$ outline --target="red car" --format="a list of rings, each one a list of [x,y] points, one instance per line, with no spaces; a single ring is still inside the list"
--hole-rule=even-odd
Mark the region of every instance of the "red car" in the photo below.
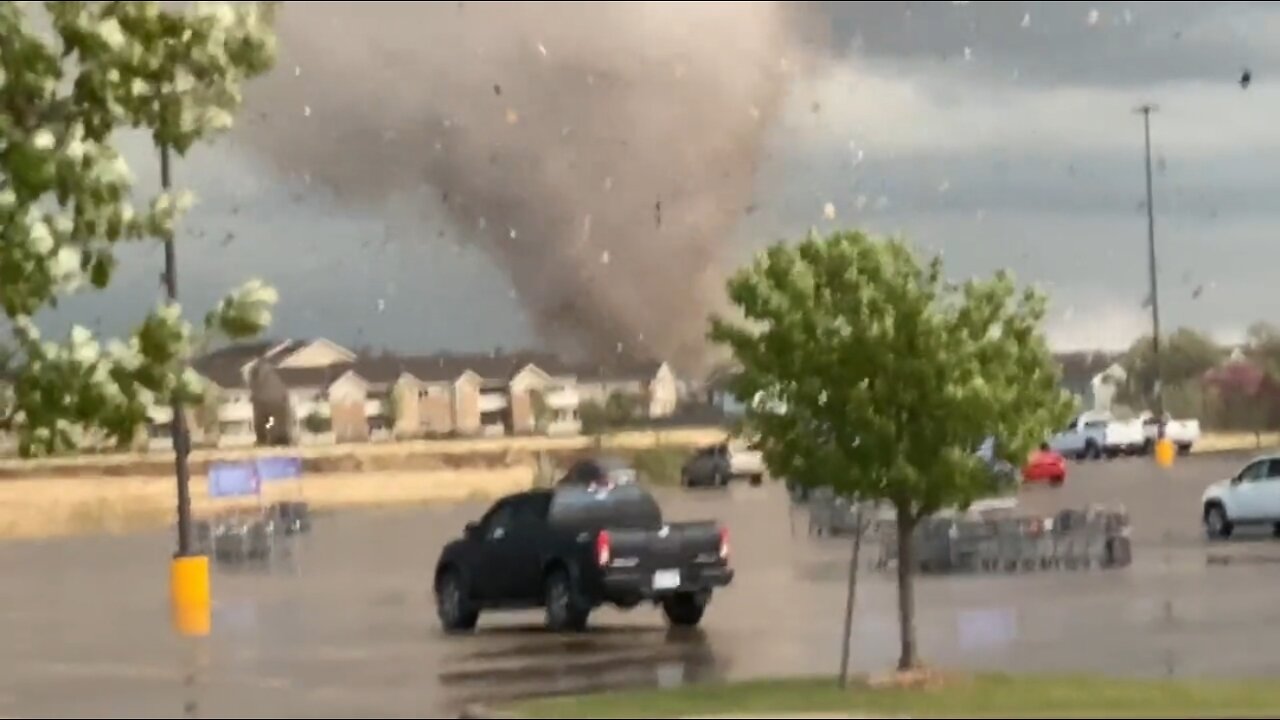
[[[1032,453],[1022,471],[1024,482],[1030,483],[1041,482],[1046,482],[1053,486],[1060,486],[1064,483],[1066,476],[1066,461],[1063,455],[1050,449],[1049,445],[1043,444],[1038,451]]]

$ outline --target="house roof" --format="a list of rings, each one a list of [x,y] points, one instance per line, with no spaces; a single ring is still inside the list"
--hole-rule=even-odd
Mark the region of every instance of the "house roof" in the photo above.
[[[245,365],[264,356],[283,342],[279,340],[264,340],[248,343],[238,343],[205,354],[193,361],[193,368],[204,377],[223,388],[239,388],[247,386],[241,370]]]
[[[664,363],[658,360],[648,359],[621,359],[603,363],[587,363],[579,364],[576,368],[576,374],[580,380],[589,382],[618,381],[630,381],[637,380],[648,381],[654,378]]]
[[[302,387],[327,387],[353,369],[353,364],[346,363],[322,367],[276,368],[275,371],[286,386],[291,388]]]

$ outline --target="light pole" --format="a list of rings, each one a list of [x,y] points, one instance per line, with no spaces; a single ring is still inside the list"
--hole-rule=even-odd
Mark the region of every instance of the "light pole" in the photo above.
[[[1149,289],[1152,321],[1152,341],[1154,377],[1153,388],[1154,411],[1157,418],[1157,434],[1155,452],[1157,460],[1162,465],[1168,464],[1166,457],[1171,449],[1166,447],[1163,393],[1163,368],[1161,352],[1158,283],[1158,269],[1155,236],[1150,121],[1151,114],[1160,108],[1155,104],[1145,103],[1136,108],[1135,112],[1142,115],[1144,132],[1146,199],[1148,226]]]
[[[172,416],[171,431],[174,451],[177,498],[177,549],[171,565],[170,592],[174,623],[177,630],[184,635],[201,636],[209,634],[211,620],[211,600],[209,578],[208,557],[193,553],[192,544],[189,459],[190,437],[183,401],[176,394],[171,401]],[[164,238],[165,268],[163,278],[167,300],[171,303],[177,303],[176,252],[172,230]],[[167,145],[159,144],[160,161],[160,180],[162,192],[167,193],[171,191],[170,151]]]

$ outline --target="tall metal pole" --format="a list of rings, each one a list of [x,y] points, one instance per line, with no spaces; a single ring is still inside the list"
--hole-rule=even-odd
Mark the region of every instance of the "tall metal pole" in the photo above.
[[[176,557],[192,557],[190,478],[188,457],[190,452],[190,437],[182,400],[175,396],[172,401],[172,419],[171,424],[173,448],[175,455],[175,469],[177,488],[178,545]],[[167,298],[170,303],[177,303],[176,250],[171,232],[164,240],[165,271],[164,282]],[[170,155],[168,146],[162,144],[159,148],[160,154],[160,178],[162,191],[168,193],[171,188]]]
[[[1154,389],[1155,413],[1158,419],[1158,430],[1157,439],[1164,439],[1165,427],[1162,378],[1163,378],[1161,353],[1157,258],[1155,239],[1151,150],[1150,119],[1151,113],[1158,110],[1158,106],[1151,104],[1144,104],[1135,110],[1143,115],[1145,151],[1146,205],[1148,220],[1148,249],[1150,296],[1152,323],[1152,339],[1154,374]]]

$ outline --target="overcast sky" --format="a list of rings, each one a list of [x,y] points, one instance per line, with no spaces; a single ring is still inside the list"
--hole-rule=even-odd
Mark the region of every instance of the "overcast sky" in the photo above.
[[[1132,108],[1144,100],[1160,104],[1152,123],[1162,313],[1167,327],[1190,325],[1231,339],[1252,321],[1280,315],[1276,276],[1280,181],[1280,84],[1272,81],[1280,66],[1280,7],[1259,3],[881,3],[820,3],[839,60],[794,82],[783,115],[772,130],[757,181],[757,201],[729,242],[734,262],[775,239],[838,225],[904,233],[919,245],[944,252],[950,273],[963,277],[1009,266],[1021,280],[1043,284],[1053,298],[1050,339],[1061,347],[1117,347],[1148,329],[1142,125]],[[508,282],[437,207],[434,191],[391,197],[375,211],[347,211],[318,184],[271,174],[231,140],[198,150],[176,167],[177,180],[194,189],[202,202],[187,221],[179,250],[182,293],[190,306],[204,310],[220,292],[254,273],[275,283],[282,294],[275,335],[310,336],[416,351],[443,349],[471,350],[536,344]],[[159,296],[159,248],[140,248],[126,256],[116,288],[104,295],[75,297],[43,322],[55,331],[74,321],[114,333],[128,327]],[[125,142],[143,187],[155,184],[155,169],[144,141],[130,137]],[[1237,83],[1245,67],[1254,77],[1247,90]],[[299,133],[324,119],[299,117]],[[834,221],[823,215],[827,202],[837,210]]]

